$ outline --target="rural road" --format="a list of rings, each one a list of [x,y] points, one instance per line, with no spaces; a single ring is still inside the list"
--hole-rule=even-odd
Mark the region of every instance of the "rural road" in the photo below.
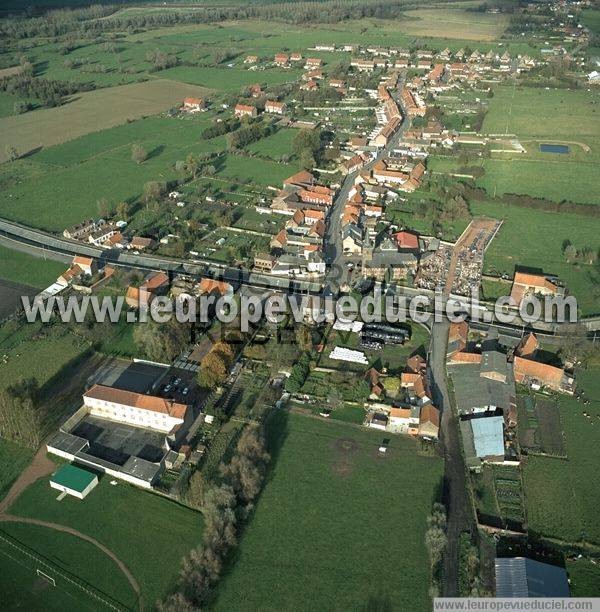
[[[442,322],[434,323],[431,334],[429,362],[431,387],[434,404],[441,410],[441,434],[440,439],[444,455],[444,464],[443,501],[447,511],[447,530],[448,542],[444,560],[443,578],[441,595],[447,597],[458,597],[458,546],[460,533],[464,531],[474,532],[475,524],[471,505],[467,492],[467,483],[466,470],[461,448],[458,420],[453,413],[447,386],[446,371],[446,358],[449,322],[445,317]]]

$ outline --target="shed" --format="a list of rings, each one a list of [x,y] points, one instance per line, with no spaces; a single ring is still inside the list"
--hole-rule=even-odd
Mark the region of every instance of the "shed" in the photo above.
[[[96,487],[98,483],[98,479],[97,475],[90,472],[74,466],[70,464],[66,464],[59,468],[55,474],[50,478],[50,486],[64,493],[78,498],[83,499],[88,495],[90,491]]]

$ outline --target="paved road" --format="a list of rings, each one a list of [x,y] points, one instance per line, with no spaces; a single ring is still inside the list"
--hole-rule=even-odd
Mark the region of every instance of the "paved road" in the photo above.
[[[402,113],[403,119],[398,130],[386,145],[377,152],[377,156],[359,170],[346,176],[339,191],[335,198],[328,222],[327,229],[324,239],[325,243],[325,255],[330,265],[325,284],[335,296],[339,291],[340,286],[347,282],[349,274],[342,246],[341,217],[351,189],[358,174],[371,169],[377,161],[387,156],[393,149],[397,147],[404,132],[410,125],[410,121],[396,94],[403,86],[404,76],[400,76],[397,87],[390,90]]]
[[[446,358],[449,323],[446,318],[443,322],[435,323],[432,328],[429,361],[431,388],[435,405],[441,410],[441,433],[440,437],[445,463],[443,490],[443,502],[446,506],[448,519],[448,544],[444,560],[442,595],[448,597],[458,597],[458,544],[461,531],[474,531],[475,522],[469,497],[467,493],[467,475],[461,448],[458,421],[452,410],[446,379]]]

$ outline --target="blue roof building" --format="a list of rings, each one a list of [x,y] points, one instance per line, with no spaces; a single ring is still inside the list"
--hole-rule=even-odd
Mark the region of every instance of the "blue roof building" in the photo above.
[[[473,434],[473,440],[475,449],[475,453],[478,458],[494,456],[504,456],[504,439],[503,426],[504,420],[502,416],[489,417],[475,418],[470,420]]]

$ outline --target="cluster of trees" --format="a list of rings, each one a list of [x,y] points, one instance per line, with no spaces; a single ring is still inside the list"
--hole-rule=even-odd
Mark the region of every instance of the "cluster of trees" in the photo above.
[[[171,317],[166,323],[159,323],[150,318],[147,323],[140,323],[135,327],[133,335],[134,341],[138,349],[151,360],[159,362],[171,362],[180,354],[182,350],[190,341],[190,324],[184,323],[180,323],[175,317]]]
[[[226,342],[220,341],[214,344],[208,354],[202,359],[198,375],[199,384],[203,387],[210,389],[214,389],[225,382],[227,378],[229,370],[234,360],[235,355],[232,346]]]
[[[136,143],[132,145],[131,155],[132,161],[138,164],[143,163],[148,158],[148,154],[144,147],[140,144]]]
[[[190,552],[183,560],[178,590],[164,601],[157,604],[158,610],[162,612],[177,612],[201,609],[206,602],[211,588],[218,580],[222,572],[225,560],[231,549],[237,545],[240,528],[251,512],[263,485],[270,457],[266,450],[264,437],[258,425],[248,425],[242,433],[236,447],[235,452],[229,464],[220,466],[221,483],[209,487],[205,492],[197,491],[202,499],[202,510],[204,518],[204,531],[202,544]]]
[[[310,372],[310,355],[306,351],[294,365],[290,375],[286,380],[285,387],[288,392],[295,393],[301,389]]]
[[[582,249],[578,249],[567,239],[563,244],[562,248],[563,254],[568,264],[571,263],[579,262],[591,265],[598,263],[598,250],[590,247],[586,247]]]
[[[263,122],[257,122],[237,130],[228,134],[227,139],[227,145],[229,150],[241,149],[251,143],[266,137],[273,133],[275,130],[274,126]]]
[[[231,118],[218,122],[217,122],[201,131],[201,139],[208,140],[220,136],[221,136],[238,129],[242,123],[236,118]]]
[[[459,597],[491,597],[490,592],[485,589],[481,575],[481,566],[478,548],[473,544],[469,533],[461,533],[459,541]]]
[[[322,132],[316,129],[312,130],[303,129],[298,132],[294,138],[292,147],[294,153],[297,157],[301,166],[306,169],[312,169],[321,159],[323,148]]]
[[[425,542],[429,557],[432,579],[432,583],[430,589],[430,596],[433,598],[439,596],[439,587],[440,575],[442,567],[442,560],[447,544],[447,536],[446,532],[447,528],[446,510],[443,504],[439,503],[434,503],[431,514],[427,519],[427,529],[425,535]]]
[[[41,443],[43,436],[43,427],[44,417],[43,404],[40,400],[40,391],[38,381],[34,378],[20,380],[0,391],[0,437],[6,438],[16,443],[30,448],[37,449]]]
[[[170,11],[118,14],[118,6],[94,6],[82,9],[51,11],[39,18],[15,17],[0,21],[0,38],[5,37],[10,40],[30,38],[38,36],[55,37],[72,33],[81,38],[93,38],[103,33],[127,31],[132,34],[142,28],[155,28],[180,24],[213,23],[228,20],[262,19],[296,24],[309,23],[338,23],[343,21],[373,18],[392,19],[401,17],[405,9],[421,7],[421,0],[328,0],[319,2],[251,3],[227,6],[197,7],[192,11]],[[101,19],[109,15],[111,19]]]
[[[173,67],[179,64],[179,60],[177,56],[157,49],[146,53],[146,60],[153,65],[152,71],[158,71]]]
[[[71,95],[77,92],[90,90],[94,88],[92,84],[86,84],[45,79],[43,78],[34,78],[32,74],[22,73],[0,79],[0,90],[19,97],[39,100],[44,105],[48,107],[54,107],[62,104],[64,97]]]

